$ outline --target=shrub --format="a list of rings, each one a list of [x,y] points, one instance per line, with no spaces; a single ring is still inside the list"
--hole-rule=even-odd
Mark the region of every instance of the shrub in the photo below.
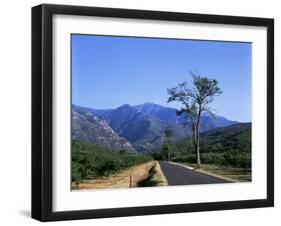
[[[240,150],[234,149],[236,150],[231,150],[223,152],[215,152],[201,153],[201,162],[207,164],[213,164],[223,166],[228,166],[244,168],[251,168],[251,153],[243,152],[238,151]],[[188,155],[174,157],[172,160],[177,162],[196,163],[196,155],[194,154],[186,154]]]
[[[73,140],[72,143],[72,181],[76,183],[77,185],[83,180],[98,177],[108,176],[113,174],[123,169],[152,160],[152,156],[140,155],[136,154],[127,152],[123,150],[109,150],[98,146],[94,144],[90,144],[79,141]]]

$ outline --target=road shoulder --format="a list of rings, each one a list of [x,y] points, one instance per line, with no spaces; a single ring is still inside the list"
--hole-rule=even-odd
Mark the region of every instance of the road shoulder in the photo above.
[[[155,175],[154,174],[156,180],[158,181],[158,185],[156,186],[168,186],[168,181],[162,170],[162,169],[158,161],[157,160],[155,167],[156,172]]]

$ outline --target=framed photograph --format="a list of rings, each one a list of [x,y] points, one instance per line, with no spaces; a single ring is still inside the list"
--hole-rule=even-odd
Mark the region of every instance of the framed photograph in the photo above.
[[[32,217],[41,221],[112,217],[247,208],[274,206],[274,19],[152,11],[43,4],[32,8]]]

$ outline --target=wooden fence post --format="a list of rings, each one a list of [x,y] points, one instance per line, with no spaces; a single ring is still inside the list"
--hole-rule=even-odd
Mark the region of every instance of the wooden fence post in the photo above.
[[[130,173],[130,189],[132,186],[132,175]]]

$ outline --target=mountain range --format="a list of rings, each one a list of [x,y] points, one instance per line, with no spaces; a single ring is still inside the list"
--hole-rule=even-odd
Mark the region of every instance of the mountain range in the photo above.
[[[164,131],[168,129],[172,130],[175,141],[185,139],[192,133],[189,127],[183,127],[183,123],[189,120],[187,116],[176,116],[176,108],[171,108],[152,103],[145,103],[133,106],[126,104],[114,109],[96,109],[83,107],[72,105],[72,138],[75,139],[97,144],[109,148],[118,150],[125,149],[134,152],[143,152],[155,150],[161,145],[164,139]],[[211,115],[204,113],[201,117],[200,133],[216,128],[232,125],[239,122],[229,120],[224,117],[216,115]]]

